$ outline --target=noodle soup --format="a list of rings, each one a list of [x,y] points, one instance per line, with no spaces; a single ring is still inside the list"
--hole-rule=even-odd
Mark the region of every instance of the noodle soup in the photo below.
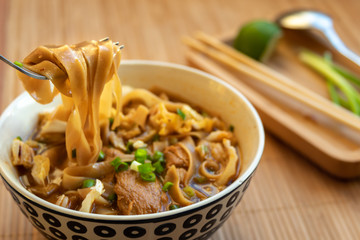
[[[144,89],[122,87],[116,71],[120,63],[120,50],[110,40],[103,42],[90,41],[71,46],[51,47],[40,47],[24,59],[24,64],[33,71],[44,74],[52,81],[56,88],[51,87],[49,82],[32,79],[20,75],[26,89],[39,103],[49,103],[59,91],[63,102],[52,112],[40,114],[37,126],[29,139],[13,139],[11,152],[13,165],[17,168],[22,183],[29,191],[50,202],[63,207],[89,213],[130,215],[154,213],[180,208],[200,201],[212,196],[226,188],[238,176],[240,168],[240,151],[233,133],[233,126],[225,123],[219,118],[187,104],[173,100],[164,92],[157,94]]]

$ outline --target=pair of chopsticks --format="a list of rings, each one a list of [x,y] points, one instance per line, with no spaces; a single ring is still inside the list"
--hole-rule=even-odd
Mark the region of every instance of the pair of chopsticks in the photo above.
[[[356,130],[360,130],[360,118],[340,107],[334,104],[330,101],[320,96],[301,85],[261,63],[258,62],[245,55],[215,38],[202,32],[196,34],[195,38],[187,37],[183,38],[184,43],[194,49],[223,64],[254,79],[261,83],[278,91],[320,112],[326,116],[331,118]]]

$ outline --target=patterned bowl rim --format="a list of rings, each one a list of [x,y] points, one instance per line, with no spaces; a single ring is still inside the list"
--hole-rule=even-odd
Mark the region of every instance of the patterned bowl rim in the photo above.
[[[245,96],[229,84],[212,75],[197,69],[178,64],[159,61],[147,60],[124,60],[120,63],[123,65],[142,65],[149,66],[170,68],[178,70],[190,72],[207,78],[216,83],[222,85],[239,97],[246,105],[249,109],[254,118],[258,132],[259,142],[257,150],[253,160],[246,171],[240,176],[229,186],[219,193],[209,198],[194,204],[179,209],[157,213],[138,215],[130,215],[126,216],[122,215],[107,215],[87,213],[77,211],[61,207],[46,201],[29,192],[18,183],[12,182],[10,177],[3,167],[2,160],[0,163],[0,174],[4,181],[10,186],[13,191],[17,192],[20,196],[41,209],[60,215],[76,219],[97,222],[112,223],[151,222],[156,222],[171,219],[191,213],[207,207],[218,202],[239,188],[242,184],[248,180],[256,169],[260,161],[264,148],[265,138],[264,129],[260,117],[255,109]],[[24,92],[19,96],[8,106],[0,117],[0,125],[2,125],[5,120],[11,113],[13,107],[17,105],[28,93]]]

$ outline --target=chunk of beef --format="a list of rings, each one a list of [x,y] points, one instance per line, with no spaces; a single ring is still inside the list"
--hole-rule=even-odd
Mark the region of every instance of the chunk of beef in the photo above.
[[[168,169],[173,165],[175,165],[176,168],[183,168],[187,169],[189,166],[189,162],[190,160],[188,155],[184,149],[178,144],[176,144],[168,147],[164,150],[164,154],[166,163],[166,169]]]
[[[128,171],[123,171],[116,174],[116,183],[114,189],[117,196],[117,203],[119,211],[119,214],[128,215],[143,214],[154,213],[159,212],[163,210],[163,205],[167,203],[167,196],[163,193],[161,185],[158,179],[154,182],[146,182],[142,180],[137,172],[130,170],[126,170]]]

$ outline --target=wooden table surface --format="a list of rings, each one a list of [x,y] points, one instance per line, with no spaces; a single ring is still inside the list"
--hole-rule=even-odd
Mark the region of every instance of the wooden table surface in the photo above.
[[[297,8],[313,8],[324,11],[334,17],[337,30],[348,46],[360,53],[360,0],[254,0],[250,1],[228,0],[155,0],[151,1],[139,0],[121,0],[117,1],[83,0],[35,0],[31,1],[11,0],[0,0],[0,53],[12,60],[20,60],[40,44],[51,44],[74,43],[84,40],[102,38],[107,36],[125,45],[123,59],[144,59],[159,60],[187,64],[185,57],[186,48],[181,42],[181,37],[201,30],[210,34],[219,35],[252,19],[273,19],[281,12]],[[360,239],[360,180],[347,181],[335,179],[319,169],[280,140],[267,133],[265,151],[256,175],[242,202],[224,226],[210,239]],[[4,185],[0,183],[0,239],[43,239],[20,212],[5,189]],[[12,69],[0,62],[0,113],[23,90]]]

